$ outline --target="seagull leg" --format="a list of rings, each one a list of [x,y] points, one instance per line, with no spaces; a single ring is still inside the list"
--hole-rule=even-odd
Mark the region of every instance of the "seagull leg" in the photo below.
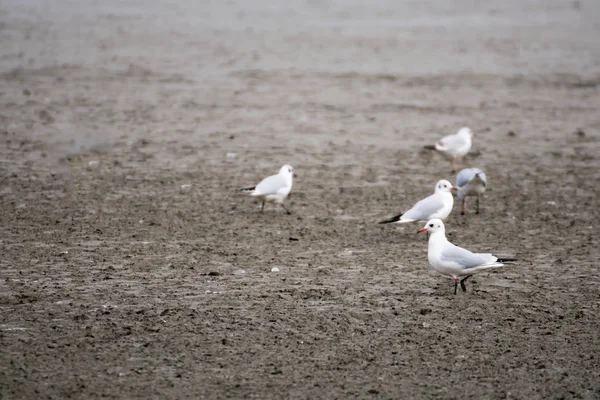
[[[292,214],[291,213],[285,206],[282,202],[281,205],[283,208],[284,208],[288,215]]]
[[[457,289],[459,281],[459,279],[458,278],[454,278],[454,295],[458,294],[457,293]]]
[[[465,213],[466,200],[466,196],[465,195],[462,199],[462,206],[461,215],[464,215]]]
[[[455,171],[456,173],[455,166],[455,158],[453,158],[451,160],[451,164],[453,174]]]
[[[479,214],[480,212],[480,196],[481,195],[477,194],[477,200],[476,213]]]
[[[261,213],[265,213],[264,212],[265,201],[263,200],[262,202]]]
[[[460,281],[461,289],[464,291],[462,292],[466,292],[466,289],[465,282],[468,278],[472,276],[473,275],[469,275],[467,276],[461,280]]]

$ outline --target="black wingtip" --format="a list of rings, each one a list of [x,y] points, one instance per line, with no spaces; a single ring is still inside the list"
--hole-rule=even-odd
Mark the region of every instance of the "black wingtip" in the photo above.
[[[519,260],[515,258],[514,258],[497,258],[497,261],[500,262],[515,262]]]
[[[238,190],[240,191],[251,191],[255,190],[255,187],[245,187],[247,188],[242,188]]]
[[[424,149],[432,150],[435,150],[436,149],[435,145],[426,145],[425,144]]]
[[[378,222],[378,224],[384,224],[393,223],[399,221],[401,217],[404,214],[401,214],[397,215],[388,219]]]

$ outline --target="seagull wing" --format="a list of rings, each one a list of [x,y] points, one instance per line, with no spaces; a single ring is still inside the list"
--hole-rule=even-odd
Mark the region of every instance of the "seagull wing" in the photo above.
[[[256,196],[278,194],[280,190],[281,190],[287,187],[284,177],[277,175],[272,175],[262,180],[256,187],[252,194]]]
[[[498,262],[496,257],[491,254],[481,253],[473,253],[466,249],[456,246],[453,244],[448,242],[441,253],[441,261],[449,264],[453,264],[456,268],[471,272],[475,272],[481,269],[486,269],[488,268],[502,266],[503,264]]]
[[[487,178],[486,174],[482,171],[478,170],[481,171],[477,174],[483,183],[486,188],[487,186]]]
[[[451,149],[457,149],[462,147],[466,145],[466,141],[464,137],[459,135],[455,134],[453,135],[445,136],[436,143],[436,149],[440,151],[447,151]]]
[[[440,210],[444,205],[442,197],[434,194],[421,200],[415,204],[412,208],[407,211],[402,215],[401,220],[419,221],[426,221],[430,219],[430,216]]]
[[[456,179],[456,186],[461,187],[465,185],[470,182],[478,176],[481,181],[483,182],[484,186],[487,186],[487,178],[485,173],[481,170],[477,168],[467,168],[462,170],[457,174]]]
[[[467,168],[462,170],[457,174],[456,179],[456,187],[460,187],[464,186],[474,178],[476,174],[479,170],[475,168]]]

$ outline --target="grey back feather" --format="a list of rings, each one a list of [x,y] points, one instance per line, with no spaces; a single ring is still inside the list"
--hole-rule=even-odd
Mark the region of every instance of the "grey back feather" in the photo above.
[[[462,170],[457,174],[456,181],[456,186],[460,188],[460,187],[464,186],[468,183],[475,178],[476,175],[479,175],[479,178],[483,181],[485,186],[487,186],[487,178],[485,173],[481,170],[477,168],[467,168]]]
[[[481,253],[473,253],[470,251],[460,247],[456,246],[452,243],[448,243],[448,246],[444,248],[441,254],[441,260],[448,262],[456,262],[462,269],[467,269],[495,262],[497,258],[491,254]]]
[[[405,219],[412,219],[417,220],[426,221],[430,218],[431,214],[433,214],[439,210],[443,207],[443,199],[439,196],[432,195],[421,200],[414,205],[411,209],[405,212],[402,216]]]
[[[262,180],[256,187],[255,191],[261,194],[268,195],[273,194],[277,194],[281,189],[285,188],[287,184],[285,178],[280,175],[272,175]]]

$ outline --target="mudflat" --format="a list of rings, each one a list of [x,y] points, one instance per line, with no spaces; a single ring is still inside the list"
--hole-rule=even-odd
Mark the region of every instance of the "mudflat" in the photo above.
[[[9,1],[0,10],[0,397],[8,399],[59,398],[249,398],[340,399],[355,398],[592,399],[600,397],[600,252],[597,231],[600,227],[600,3],[593,1],[551,1],[437,2],[355,1],[163,2]],[[426,237],[416,234],[420,224],[380,225],[376,222],[403,211],[431,193],[437,179],[455,180],[447,160],[422,148],[466,125],[474,131],[472,152],[457,165],[483,168],[490,182],[479,213],[460,214],[458,205],[445,223],[450,241],[471,250],[518,257],[519,263],[476,275],[468,281],[466,293],[453,294],[453,282],[428,267]],[[261,215],[259,202],[236,190],[277,172],[283,164],[292,164],[298,175],[286,204],[293,214],[270,204]]]

